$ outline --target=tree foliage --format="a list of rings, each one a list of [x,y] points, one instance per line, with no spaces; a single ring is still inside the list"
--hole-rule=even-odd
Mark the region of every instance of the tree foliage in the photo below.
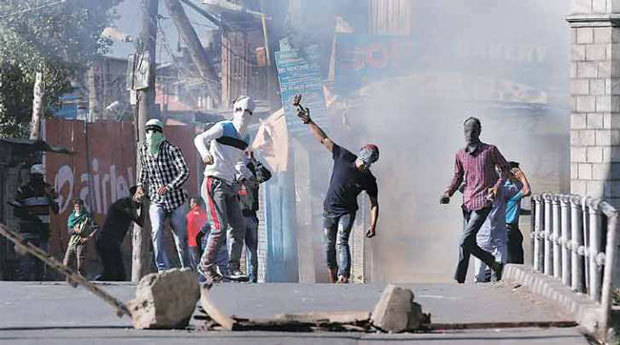
[[[115,16],[113,9],[121,0],[1,0],[0,8],[0,136],[22,136],[32,113],[32,104],[34,76],[36,72],[44,72],[46,99],[46,111],[55,104],[61,94],[70,90],[69,78],[83,71],[89,63],[105,52],[111,42],[101,36],[101,32],[112,22]]]

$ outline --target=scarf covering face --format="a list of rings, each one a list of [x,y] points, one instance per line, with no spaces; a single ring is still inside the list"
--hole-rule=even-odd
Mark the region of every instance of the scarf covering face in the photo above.
[[[80,214],[79,215],[75,213],[75,211],[71,213],[68,219],[68,225],[71,230],[78,224],[84,221],[88,218],[86,213],[85,210],[81,210]]]
[[[363,146],[359,154],[359,158],[367,165],[369,166],[378,160],[379,156],[379,151],[376,145],[370,144]]]
[[[150,153],[153,155],[157,155],[160,151],[161,143],[166,140],[166,139],[163,133],[155,131],[151,131],[146,133],[146,143]]]

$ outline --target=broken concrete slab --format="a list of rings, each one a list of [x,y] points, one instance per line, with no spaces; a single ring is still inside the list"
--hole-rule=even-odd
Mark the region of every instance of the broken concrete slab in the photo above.
[[[141,279],[136,289],[136,298],[127,303],[132,316],[134,328],[139,329],[163,329],[184,328],[188,325],[200,296],[200,287],[195,273],[187,269],[173,269],[158,273],[149,274]]]
[[[414,294],[410,289],[393,285],[388,285],[384,290],[380,299],[371,314],[371,321],[373,326],[386,332],[390,332],[395,333],[419,329],[423,323],[426,323],[428,317],[423,314],[421,306],[414,302]]]

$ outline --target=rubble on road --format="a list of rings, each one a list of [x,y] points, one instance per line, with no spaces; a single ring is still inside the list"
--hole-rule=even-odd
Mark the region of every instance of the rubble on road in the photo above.
[[[136,298],[128,302],[128,307],[131,313],[134,329],[159,329],[184,328],[188,325],[200,296],[200,287],[194,272],[189,269],[172,269],[159,273],[154,273],[147,275],[140,280],[136,290]]]
[[[430,315],[422,313],[421,306],[413,301],[414,296],[410,289],[390,285],[385,289],[379,302],[372,313],[368,311],[350,311],[316,312],[293,314],[278,314],[271,318],[256,318],[252,319],[230,316],[221,311],[213,302],[210,297],[210,286],[204,285],[201,289],[201,306],[200,311],[203,315],[198,315],[197,319],[205,320],[204,329],[209,330],[244,331],[275,331],[308,332],[320,331],[393,332],[418,331],[430,324]]]

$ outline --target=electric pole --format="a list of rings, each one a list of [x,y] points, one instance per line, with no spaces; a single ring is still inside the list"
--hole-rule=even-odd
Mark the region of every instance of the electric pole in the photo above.
[[[155,112],[155,87],[157,22],[159,0],[143,0],[143,5],[142,28],[140,36],[140,40],[137,46],[137,53],[135,61],[134,82],[140,76],[147,78],[139,85],[134,85],[137,93],[137,100],[136,137],[138,141],[137,145],[138,151],[145,139],[145,125],[150,116]],[[132,281],[137,283],[142,277],[149,273],[151,258],[149,251],[150,245],[150,233],[144,228],[134,224],[132,243],[133,248],[132,263]],[[139,156],[139,152],[136,152],[136,167],[138,177],[141,166]],[[140,212],[148,212],[148,208],[144,207]]]

